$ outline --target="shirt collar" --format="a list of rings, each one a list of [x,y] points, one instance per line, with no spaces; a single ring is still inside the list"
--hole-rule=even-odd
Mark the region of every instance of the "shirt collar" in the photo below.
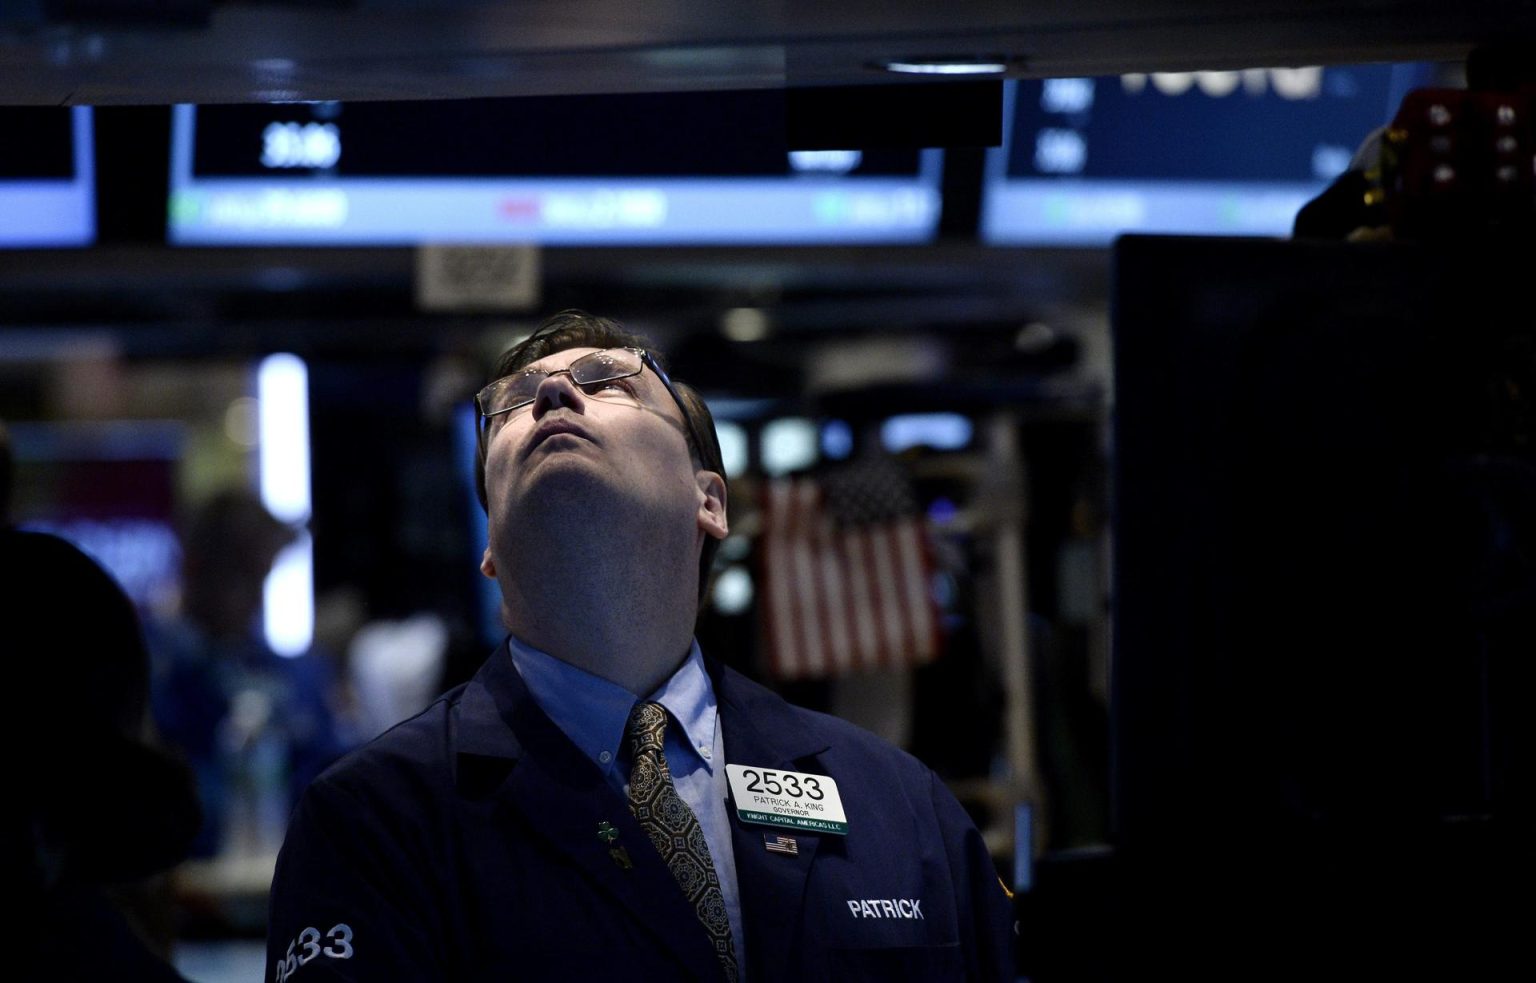
[[[622,746],[625,726],[637,697],[617,684],[572,665],[511,637],[508,642],[512,660],[537,705],[607,777],[612,774]],[[646,699],[661,703],[681,727],[691,753],[711,771],[717,703],[696,639],[681,667]]]
[[[712,760],[716,727],[717,703],[710,678],[706,670],[698,642],[694,640],[687,658],[675,673],[648,697],[649,701],[661,703],[681,726],[688,747],[694,756],[712,773]]]

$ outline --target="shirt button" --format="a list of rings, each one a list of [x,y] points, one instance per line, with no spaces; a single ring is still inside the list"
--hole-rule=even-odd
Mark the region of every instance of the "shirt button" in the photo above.
[[[608,750],[603,750],[598,754],[599,761],[604,764],[609,763],[612,759],[612,755]]]
[[[712,759],[712,748],[707,746],[699,746],[698,750],[702,757],[706,759]]]

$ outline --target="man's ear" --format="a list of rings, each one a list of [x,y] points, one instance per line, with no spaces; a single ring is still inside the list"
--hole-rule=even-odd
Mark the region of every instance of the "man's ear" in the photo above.
[[[496,566],[489,546],[486,547],[479,569],[484,576],[492,580],[496,579]]]
[[[702,469],[696,472],[696,480],[700,495],[698,514],[698,524],[700,529],[710,536],[721,541],[728,535],[727,500],[727,487],[723,478],[715,472]]]

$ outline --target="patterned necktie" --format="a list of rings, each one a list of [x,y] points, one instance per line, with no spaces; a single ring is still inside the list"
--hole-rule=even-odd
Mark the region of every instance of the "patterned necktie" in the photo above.
[[[631,811],[649,836],[706,929],[728,981],[734,983],[739,977],[731,929],[718,879],[701,826],[695,814],[677,793],[662,749],[668,714],[659,703],[636,703],[626,724],[632,759],[629,800]]]

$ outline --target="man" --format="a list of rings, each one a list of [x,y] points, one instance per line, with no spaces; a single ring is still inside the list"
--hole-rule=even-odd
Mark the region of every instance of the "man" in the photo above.
[[[205,821],[191,852],[202,859],[241,849],[241,833],[258,836],[262,799],[275,799],[283,816],[309,781],[356,742],[348,742],[334,712],[333,678],[324,655],[310,650],[295,658],[280,656],[267,645],[259,630],[265,579],[294,532],[269,512],[253,491],[232,487],[215,492],[192,513],[183,537],[181,609],[174,616],[149,622],[146,635],[153,658],[151,700],[157,725],[167,742],[185,754],[196,776]]]
[[[173,920],[164,874],[185,856],[201,820],[192,777],[186,766],[159,744],[148,725],[149,660],[132,601],[107,571],[72,544],[49,534],[0,528],[0,617],[8,679],[21,698],[6,713],[0,739],[12,751],[7,771],[8,813],[4,846],[8,861],[4,893],[11,930],[27,940],[7,963],[6,978],[21,980],[107,980],[176,983],[184,978],[168,962]]]
[[[509,638],[470,681],[331,769],[312,785],[295,814],[273,883],[268,979],[514,979],[647,980],[1002,979],[1010,975],[1011,923],[1008,900],[975,828],[935,776],[912,758],[837,719],[799,709],[701,654],[691,635],[714,549],[727,533],[727,489],[710,412],[691,390],[672,384],[643,344],[611,321],[568,310],[502,358],[492,383],[481,391],[481,495],[491,521],[481,571],[498,582]]]

